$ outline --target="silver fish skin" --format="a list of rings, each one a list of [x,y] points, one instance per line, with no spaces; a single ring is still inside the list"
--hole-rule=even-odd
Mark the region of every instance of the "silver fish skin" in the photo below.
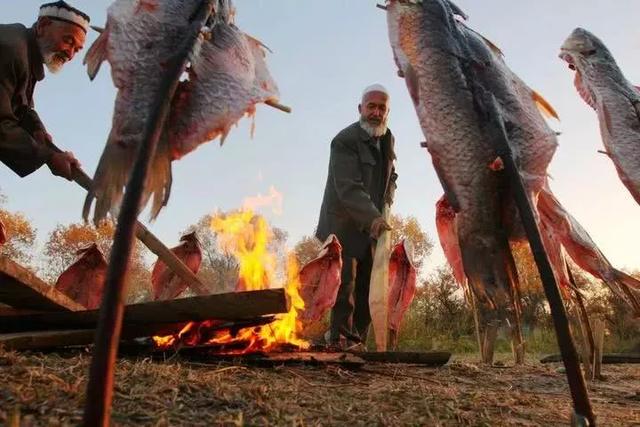
[[[269,72],[266,62],[266,48],[261,42],[241,31],[233,22],[234,12],[227,3],[227,9],[222,9],[207,38],[202,42],[198,54],[194,58],[188,71],[189,79],[181,84],[172,106],[172,112],[167,131],[172,160],[178,159],[196,149],[200,144],[220,137],[222,144],[232,127],[245,115],[254,116],[257,104],[269,101],[278,102],[279,92],[277,84]]]
[[[570,68],[575,70],[575,85],[581,97],[597,112],[602,140],[607,154],[613,162],[620,178],[638,204],[640,204],[640,94],[637,88],[628,81],[619,67],[610,51],[600,39],[586,29],[576,28],[561,46],[560,57],[568,63]]]
[[[513,304],[513,296],[517,275],[504,228],[501,223],[500,177],[488,167],[496,157],[494,148],[487,137],[481,115],[475,102],[470,81],[475,78],[468,68],[471,63],[465,36],[461,32],[449,3],[441,0],[404,1],[389,0],[386,5],[390,40],[394,56],[410,92],[434,165],[443,185],[448,201],[456,200],[458,212],[455,219],[464,268],[470,284],[479,300],[488,308],[496,308],[503,313]]]

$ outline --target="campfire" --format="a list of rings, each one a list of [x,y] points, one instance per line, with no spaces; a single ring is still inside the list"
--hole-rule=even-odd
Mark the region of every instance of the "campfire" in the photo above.
[[[251,209],[244,208],[229,215],[217,214],[212,218],[211,229],[216,233],[221,250],[233,255],[237,259],[239,274],[235,291],[255,291],[283,287],[290,302],[290,309],[286,314],[278,316],[269,324],[238,329],[233,327],[224,327],[224,322],[218,321],[188,322],[180,332],[174,335],[153,337],[155,344],[162,349],[195,346],[218,346],[220,354],[243,354],[257,352],[268,352],[289,349],[303,350],[309,348],[309,343],[299,336],[302,326],[298,317],[305,307],[299,292],[300,288],[299,267],[295,257],[288,252],[282,257],[277,257],[273,242],[273,233],[264,217],[254,213]]]

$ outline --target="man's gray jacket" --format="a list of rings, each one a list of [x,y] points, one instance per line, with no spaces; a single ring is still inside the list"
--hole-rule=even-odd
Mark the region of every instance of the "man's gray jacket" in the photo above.
[[[18,24],[0,25],[0,160],[21,177],[28,175],[36,170],[46,162],[52,151],[45,142],[36,140],[33,136],[36,131],[45,131],[43,124],[33,108],[33,94],[36,83],[44,78],[44,69],[42,56],[36,41],[34,29]]]
[[[389,130],[379,140],[379,148],[375,148],[375,140],[356,122],[340,132],[332,141],[328,175],[315,237],[323,241],[331,234],[336,234],[343,247],[343,255],[361,259],[371,247],[371,240],[369,233],[372,222],[382,215],[382,210],[385,200],[391,201],[395,192],[397,175],[394,166],[395,155],[394,148],[394,137]]]

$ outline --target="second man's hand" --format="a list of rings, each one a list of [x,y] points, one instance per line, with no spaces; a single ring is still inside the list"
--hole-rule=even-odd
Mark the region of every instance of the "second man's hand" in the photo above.
[[[80,163],[71,152],[53,152],[47,163],[48,167],[54,175],[62,177],[70,181],[73,179],[73,174],[75,170],[80,168]]]
[[[377,240],[384,231],[389,231],[392,229],[391,227],[382,216],[377,218],[372,222],[370,230],[370,237]]]

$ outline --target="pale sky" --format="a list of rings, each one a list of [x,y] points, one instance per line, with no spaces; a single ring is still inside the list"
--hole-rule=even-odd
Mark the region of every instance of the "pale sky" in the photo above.
[[[388,87],[391,97],[390,126],[396,137],[399,179],[394,212],[415,216],[435,241],[434,205],[442,192],[426,152],[418,144],[424,140],[404,82],[397,77],[388,40],[385,13],[375,7],[375,0],[236,0],[238,25],[275,51],[268,58],[269,67],[280,88],[282,102],[293,107],[295,113],[287,115],[263,106],[258,107],[255,138],[250,139],[250,120],[243,120],[220,149],[219,143],[208,143],[175,164],[171,202],[150,229],[171,247],[176,243],[180,232],[209,212],[238,208],[247,196],[268,195],[272,186],[284,195],[281,212],[265,211],[272,223],[288,232],[290,244],[314,231],[326,178],[330,141],[336,133],[357,119],[357,106],[362,88],[376,81]],[[555,106],[562,120],[560,146],[550,167],[553,189],[560,201],[585,227],[613,264],[619,267],[640,268],[640,209],[618,178],[611,160],[596,151],[602,148],[596,115],[578,96],[573,86],[573,74],[558,57],[559,46],[576,26],[587,28],[605,41],[630,81],[640,83],[640,2],[633,0],[606,1],[602,0],[524,1],[502,0],[456,0],[469,16],[469,24],[501,47],[511,68]],[[95,82],[90,82],[81,64],[84,51],[58,75],[49,76],[36,87],[36,108],[59,147],[73,151],[92,176],[110,128],[115,93],[107,67],[103,67]],[[78,222],[85,193],[76,185],[52,176],[47,167],[22,180],[0,164],[0,188],[9,198],[9,209],[24,212],[37,228],[41,243],[57,223]],[[33,23],[41,0],[4,1],[2,22]],[[71,4],[87,12],[95,25],[104,25],[108,0],[69,0]],[[438,244],[427,266],[432,268],[444,260]],[[87,47],[97,36],[93,32],[88,39]]]

